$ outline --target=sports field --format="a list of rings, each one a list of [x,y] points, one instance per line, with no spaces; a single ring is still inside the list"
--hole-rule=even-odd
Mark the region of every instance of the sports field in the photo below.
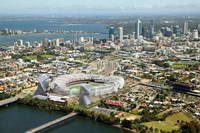
[[[147,126],[147,127],[156,129],[157,128],[160,132],[160,130],[168,132],[172,132],[174,130],[178,130],[180,127],[179,123],[180,125],[181,121],[184,122],[188,122],[192,121],[192,117],[191,119],[189,116],[182,112],[178,112],[180,113],[176,113],[166,118],[165,121],[154,121],[148,122],[141,124],[146,126]]]

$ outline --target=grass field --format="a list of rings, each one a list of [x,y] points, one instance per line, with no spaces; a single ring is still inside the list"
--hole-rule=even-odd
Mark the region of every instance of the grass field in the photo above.
[[[23,56],[23,59],[31,61],[29,60],[37,60],[44,59],[45,60],[46,59],[56,57],[53,55],[44,54],[42,55],[38,55],[40,56],[35,55],[27,56]]]
[[[75,85],[71,87],[69,88],[71,89],[80,89],[81,85]]]
[[[174,130],[178,130],[180,127],[179,123],[182,121],[184,122],[188,122],[192,121],[192,119],[184,113],[182,112],[178,112],[180,113],[176,113],[166,118],[165,121],[154,121],[143,123],[141,124],[146,126],[150,128],[151,128],[151,127],[155,129],[156,127],[158,130],[162,130],[165,131],[170,132]],[[158,114],[158,116],[160,115],[162,114]]]
[[[47,58],[45,59],[56,57],[53,55],[43,54],[45,55],[39,55],[43,58]]]
[[[164,115],[168,113],[174,109],[169,109],[167,110],[166,110],[162,112],[161,112],[155,116],[158,118],[162,118],[163,116]]]
[[[166,118],[166,121],[170,122],[174,124],[178,124],[177,121],[180,120],[178,121],[188,122],[192,121],[192,119],[184,113],[183,112],[179,112],[179,113],[174,114]]]
[[[184,69],[193,67],[196,63],[197,62],[177,62],[175,63],[174,63],[170,66],[174,69]]]
[[[151,121],[153,122],[148,122],[141,124],[144,125],[150,128],[151,127],[155,129],[158,128],[156,129],[161,130],[165,131],[170,132],[174,130],[178,130],[179,128],[180,127],[176,126],[173,124],[169,122],[165,121]]]
[[[73,85],[68,88],[65,89],[68,90],[69,89],[72,94],[78,94],[80,91],[81,85],[79,85],[81,84]],[[95,88],[96,87],[100,85],[100,84],[93,83],[88,85],[90,85],[90,86]]]
[[[99,87],[103,84],[94,83],[92,83],[90,84],[89,85],[94,88],[96,87]],[[70,89],[80,89],[81,85],[74,85],[69,88]]]
[[[36,60],[37,58],[37,56],[23,56],[23,59],[28,60]]]
[[[124,115],[119,118],[123,120],[124,119],[129,120],[133,120],[140,119],[142,117],[140,115],[136,115],[128,113],[124,113],[126,114],[122,114]]]
[[[134,109],[132,110],[128,113],[136,115],[140,114],[143,110],[144,109]]]
[[[94,83],[89,84],[93,87],[95,87],[99,85],[100,84]]]
[[[90,86],[94,88],[101,87],[103,86],[103,84],[95,83],[91,83]]]

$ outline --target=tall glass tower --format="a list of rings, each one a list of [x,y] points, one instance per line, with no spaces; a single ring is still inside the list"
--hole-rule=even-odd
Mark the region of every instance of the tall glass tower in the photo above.
[[[138,19],[135,25],[135,27],[136,39],[140,39],[141,32],[142,26],[141,25],[141,21],[142,20]]]
[[[115,28],[114,27],[110,27],[109,30],[109,38],[112,39],[114,38],[115,30]]]
[[[119,39],[121,43],[123,40],[123,27],[119,27]]]

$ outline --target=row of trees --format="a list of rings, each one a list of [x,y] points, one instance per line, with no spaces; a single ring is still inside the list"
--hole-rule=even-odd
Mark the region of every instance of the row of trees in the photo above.
[[[44,109],[51,111],[61,111],[67,113],[69,113],[73,111],[71,108],[68,108],[67,104],[63,103],[56,103],[55,105],[55,102],[41,100],[33,98],[31,97],[33,96],[29,96],[25,98],[19,100],[18,103],[24,104],[27,105],[34,106]]]
[[[118,124],[120,123],[120,119],[114,116],[116,115],[112,113],[111,114],[99,113],[96,112],[91,110],[84,107],[77,107],[79,108],[75,108],[74,111],[79,113],[79,115],[91,118],[92,119],[96,120],[100,122],[102,122],[108,124]]]
[[[116,117],[113,117],[116,115],[112,113],[111,114],[99,113],[96,112],[85,107],[81,106],[77,104],[73,104],[59,103],[54,104],[56,103],[54,102],[41,100],[32,98],[30,95],[29,97],[23,98],[25,99],[20,99],[19,102],[20,103],[32,106],[36,106],[40,108],[42,108],[47,110],[60,111],[67,113],[74,112],[78,112],[79,114],[79,115],[87,117],[104,123],[109,124],[116,124],[120,123],[120,119]]]
[[[2,92],[4,93],[0,93],[0,100],[4,100],[14,96],[16,95],[9,93]]]
[[[182,133],[200,133],[200,123],[196,121],[192,121],[190,122],[185,124],[181,126],[181,129],[180,129]]]
[[[19,102],[27,105],[36,106],[40,108],[47,109],[47,110],[60,111],[67,113],[73,112],[77,112],[82,116],[87,117],[94,120],[108,124],[112,124],[112,125],[116,124],[120,124],[120,120],[117,116],[116,118],[114,113],[107,114],[103,113],[98,113],[92,110],[85,107],[81,106],[77,104],[56,103],[54,102],[41,100],[32,98],[31,96],[30,96],[23,99],[20,99]],[[164,131],[159,131],[155,129],[146,127],[140,124],[146,122],[148,122],[153,120],[157,121],[159,119],[159,120],[164,119],[169,115],[171,114],[171,112],[167,113],[161,118],[157,118],[156,115],[159,112],[153,113],[151,113],[149,109],[145,109],[139,114],[143,115],[141,119],[131,120],[127,120],[125,119],[121,121],[122,128],[123,127],[131,129],[134,129],[141,132],[155,132],[167,133]],[[200,131],[200,125],[198,122],[194,121],[193,121],[189,123],[185,123],[181,126],[180,130],[173,131],[173,133],[199,133]]]

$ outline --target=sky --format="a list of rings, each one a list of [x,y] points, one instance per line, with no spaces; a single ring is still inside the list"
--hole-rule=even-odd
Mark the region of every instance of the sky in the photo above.
[[[167,14],[180,13],[184,14],[187,13],[196,13],[196,14],[200,13],[200,0],[0,0],[0,14],[11,14],[9,15],[16,14],[81,14],[103,14],[107,13],[113,14],[111,13],[120,14],[135,14],[139,13],[150,14],[163,14]]]

